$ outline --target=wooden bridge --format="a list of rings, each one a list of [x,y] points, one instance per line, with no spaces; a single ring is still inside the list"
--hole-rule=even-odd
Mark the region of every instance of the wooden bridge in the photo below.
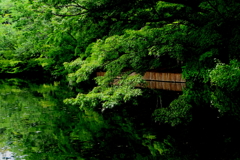
[[[176,91],[182,91],[182,90],[185,86],[185,82],[186,82],[182,77],[181,73],[167,73],[150,71],[144,74],[143,79],[146,80],[147,84],[147,86],[135,86],[138,87],[145,87],[153,89],[158,89]],[[96,72],[97,76],[104,76],[105,72]],[[129,75],[134,75],[137,73],[133,73]]]

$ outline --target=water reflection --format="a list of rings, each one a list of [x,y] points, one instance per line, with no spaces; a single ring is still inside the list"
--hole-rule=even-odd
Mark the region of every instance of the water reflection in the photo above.
[[[226,159],[233,159],[239,156],[239,152],[240,148],[235,146],[240,142],[239,136],[240,132],[238,129],[239,123],[238,117],[239,113],[239,99],[235,93],[212,88],[206,85],[193,85],[181,92],[166,91],[160,90],[143,89],[143,96],[134,99],[139,105],[132,105],[133,102],[129,102],[115,108],[102,111],[101,105],[96,108],[82,107],[64,104],[63,99],[71,97],[75,97],[76,93],[74,93],[66,86],[58,82],[46,84],[36,84],[16,79],[0,80],[0,148],[9,147],[12,152],[16,154],[15,159],[38,160],[64,160],[68,159],[87,160],[110,159],[108,160],[121,159],[137,160],[152,159],[162,159],[166,160],[189,159],[218,159],[223,156]]]
[[[9,151],[2,151],[4,152],[0,152],[0,160],[7,160],[5,159],[10,160],[14,160],[15,159],[13,153]]]
[[[152,155],[151,152],[160,152],[154,148],[155,143],[151,144],[156,137],[150,130],[152,126],[157,125],[151,119],[152,112],[147,110],[143,111],[144,107],[131,106],[130,104],[126,104],[120,107],[117,107],[111,110],[105,110],[102,114],[101,109],[96,109],[86,108],[80,111],[79,106],[70,106],[63,104],[63,99],[70,97],[75,95],[69,89],[56,82],[52,84],[43,84],[39,85],[26,82],[22,82],[16,79],[1,81],[0,88],[0,109],[1,147],[9,146],[13,152],[20,156],[26,156],[25,159],[56,159],[60,160],[71,159],[134,159],[137,157],[147,157]]]

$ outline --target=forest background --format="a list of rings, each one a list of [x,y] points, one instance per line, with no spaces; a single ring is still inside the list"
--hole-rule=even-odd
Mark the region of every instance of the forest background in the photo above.
[[[204,157],[211,153],[211,158],[224,157],[228,159],[235,159],[240,158],[239,152],[240,148],[235,146],[240,140],[236,131],[239,125],[239,101],[240,71],[239,66],[240,52],[240,22],[240,3],[236,0],[165,0],[161,1],[151,0],[40,0],[2,0],[0,6],[1,21],[0,30],[0,72],[2,76],[39,77],[49,77],[53,80],[65,82],[78,94],[64,100],[64,104],[78,106],[79,111],[91,108],[97,110],[101,113],[116,108],[130,106],[142,106],[140,98],[152,101],[151,97],[160,97],[159,91],[134,87],[140,84],[144,86],[146,82],[142,79],[142,75],[149,70],[156,70],[160,68],[176,69],[181,70],[183,76],[186,80],[186,87],[181,94],[168,104],[168,107],[155,107],[152,111],[152,118],[158,123],[162,123],[167,126],[171,126],[179,132],[181,138],[172,136],[169,129],[168,137],[144,137],[155,142],[148,146],[154,156],[179,157],[183,156],[187,159]],[[97,70],[106,72],[105,76],[95,77]],[[121,77],[117,85],[112,85],[115,77]],[[139,74],[133,76],[129,75],[134,72]],[[199,138],[200,133],[204,135],[203,139]],[[190,138],[186,135],[194,135],[198,134]],[[152,106],[157,106],[153,102]]]

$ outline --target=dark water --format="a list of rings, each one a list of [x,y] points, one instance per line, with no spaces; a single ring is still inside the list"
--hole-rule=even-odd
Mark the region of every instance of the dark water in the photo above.
[[[184,116],[182,123],[178,125],[172,126],[170,124],[157,121],[154,115],[158,109],[167,108],[171,102],[182,94],[181,92],[145,89],[144,94],[149,96],[145,96],[137,98],[138,105],[133,105],[130,102],[114,108],[103,110],[100,108],[86,108],[80,109],[79,106],[67,105],[63,103],[64,98],[75,97],[76,94],[67,86],[59,82],[55,82],[43,84],[37,84],[18,79],[6,79],[0,81],[0,148],[9,147],[12,152],[19,156],[24,156],[26,160],[63,160],[76,159],[74,160],[123,159],[135,160],[142,159],[237,159],[239,148],[235,146],[240,142],[239,138],[240,136],[238,116],[221,116],[216,108],[212,107],[208,103],[202,100],[189,111],[192,115],[191,121],[184,121]],[[203,93],[196,89],[196,92],[189,92],[192,96],[192,102],[201,100],[196,98]],[[215,94],[217,98],[225,95]],[[239,102],[234,102],[236,106]]]

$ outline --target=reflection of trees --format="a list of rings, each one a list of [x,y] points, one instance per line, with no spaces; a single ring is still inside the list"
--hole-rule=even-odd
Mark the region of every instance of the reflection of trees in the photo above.
[[[240,142],[238,126],[240,122],[239,121],[239,91],[230,91],[218,86],[212,86],[195,82],[195,83],[188,82],[187,87],[179,98],[171,103],[169,107],[157,109],[155,112],[156,119],[161,122],[170,123],[173,127],[173,132],[168,132],[174,139],[174,145],[177,149],[176,155],[180,153],[182,157],[184,153],[188,158],[186,159],[192,159],[193,153],[198,154],[194,156],[200,159],[235,159],[240,156],[238,151],[240,148],[235,146]]]
[[[160,142],[155,142],[155,135],[152,131],[152,125],[156,125],[151,121],[152,107],[147,111],[145,107],[146,103],[142,103],[142,105],[133,107],[129,104],[122,106],[124,109],[117,107],[111,110],[102,111],[89,108],[82,108],[80,111],[78,106],[68,106],[62,103],[65,95],[72,94],[65,89],[52,85],[30,85],[27,87],[19,87],[20,85],[10,85],[2,82],[1,89],[1,115],[2,130],[2,145],[6,145],[3,141],[7,143],[16,154],[23,155],[27,155],[28,159],[47,159],[51,158],[58,159],[76,159],[77,157],[103,159],[118,159],[122,158],[129,159],[134,159],[137,157],[146,157],[151,156],[149,148],[154,155],[159,155],[160,152],[156,149]],[[145,98],[142,102],[146,100]]]
[[[2,127],[7,129],[6,130],[3,135],[3,140],[8,142],[8,145],[17,153],[21,155],[27,154],[30,158],[34,154],[44,152],[52,152],[54,153],[57,147],[58,139],[54,136],[58,126],[53,123],[62,117],[64,114],[65,110],[62,110],[62,112],[57,112],[57,108],[58,104],[61,104],[61,99],[57,100],[54,96],[58,96],[61,98],[61,93],[67,92],[63,90],[57,90],[57,84],[53,85],[30,85],[26,87],[19,87],[23,83],[16,85],[12,85],[10,86],[6,83],[1,84],[1,85],[1,94],[0,98],[2,103],[1,104],[1,119]]]
[[[63,99],[71,95],[67,88],[49,84],[41,85],[8,85],[8,83],[1,82],[0,108],[1,120],[0,135],[1,146],[7,145],[16,153],[20,155],[27,155],[27,159],[82,159],[160,159],[190,159],[193,157],[203,159],[209,156],[216,159],[222,157],[229,157],[233,159],[238,156],[238,149],[237,145],[240,141],[238,137],[239,133],[237,126],[239,123],[237,113],[237,103],[238,105],[237,90],[234,96],[232,92],[224,90],[224,88],[211,87],[194,83],[189,83],[183,93],[177,92],[144,89],[145,96],[133,99],[139,104],[134,106],[131,102],[102,111],[100,107],[92,108],[75,106],[73,105],[69,106],[62,103]],[[211,150],[213,147],[216,151]]]

